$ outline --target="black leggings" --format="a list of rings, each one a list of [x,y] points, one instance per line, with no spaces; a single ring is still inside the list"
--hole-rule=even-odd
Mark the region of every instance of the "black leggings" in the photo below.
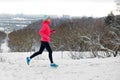
[[[34,53],[34,54],[30,56],[30,60],[31,59],[40,54],[42,54],[42,52],[44,51],[45,47],[49,53],[49,59],[52,64],[53,62],[52,55],[52,51],[50,46],[48,42],[45,42],[41,41],[41,45],[39,51]]]

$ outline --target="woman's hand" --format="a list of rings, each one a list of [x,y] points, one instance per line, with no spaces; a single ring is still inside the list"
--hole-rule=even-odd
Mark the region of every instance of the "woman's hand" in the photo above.
[[[56,31],[55,30],[51,30],[51,33],[55,33]]]

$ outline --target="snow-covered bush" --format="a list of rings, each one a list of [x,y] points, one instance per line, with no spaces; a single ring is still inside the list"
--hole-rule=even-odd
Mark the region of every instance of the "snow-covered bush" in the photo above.
[[[72,59],[78,59],[76,60],[81,59],[83,58],[83,57],[81,53],[79,52],[74,51],[70,51],[70,52],[68,56]]]
[[[6,62],[6,58],[4,56],[0,55],[0,62]]]

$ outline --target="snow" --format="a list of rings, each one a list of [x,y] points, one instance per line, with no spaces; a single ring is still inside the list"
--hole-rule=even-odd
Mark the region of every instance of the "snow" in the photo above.
[[[17,18],[13,18],[13,20],[27,20],[25,18],[15,17]]]
[[[4,28],[2,27],[0,27],[0,31],[4,31]]]
[[[48,55],[47,52],[44,52],[43,54],[36,57],[32,60],[29,66],[25,63],[25,59],[27,55],[28,56],[32,54],[33,53],[28,52],[24,53],[25,52],[19,53],[21,52],[17,52],[13,53],[2,53],[1,52],[0,57],[2,57],[2,62],[0,62],[0,79],[3,80],[120,80],[120,56],[113,58],[115,57],[105,58],[97,58],[87,59],[73,60],[67,57],[69,56],[65,55],[61,58],[61,53],[63,52],[53,52],[53,55],[55,63],[56,63],[60,66],[56,69],[50,68],[49,65]],[[68,52],[64,52],[64,54],[68,54]]]
[[[15,25],[18,27],[26,27],[28,25]]]
[[[8,41],[7,43],[8,38],[8,36],[4,41],[3,45],[2,43],[1,45],[1,49],[3,53],[5,52],[9,52],[10,50],[10,48],[8,46]]]

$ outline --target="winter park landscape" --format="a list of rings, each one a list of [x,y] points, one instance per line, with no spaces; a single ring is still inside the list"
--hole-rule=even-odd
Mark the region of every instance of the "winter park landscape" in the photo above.
[[[0,80],[120,80],[120,0],[56,0],[17,0],[0,0]],[[55,33],[50,36],[51,40],[49,42],[53,52],[53,58],[55,63],[59,65],[57,68],[51,68],[50,63],[48,56],[49,56],[47,50],[46,50],[40,55],[31,60],[30,65],[27,65],[26,61],[26,57],[27,57],[38,51],[41,43],[41,37],[38,33],[45,16],[50,16],[51,20],[50,27],[51,30],[55,30]]]
[[[3,80],[51,80],[55,79],[66,80],[103,80],[120,80],[120,56],[116,57],[104,58],[93,58],[91,59],[86,57],[90,57],[90,52],[82,52],[85,54],[81,56],[87,56],[83,58],[85,59],[75,60],[71,59],[69,54],[70,52],[68,51],[61,52],[63,51],[61,51],[53,52],[54,58],[56,63],[59,64],[59,67],[55,69],[50,67],[49,65],[48,54],[49,53],[45,52],[41,55],[37,57],[33,60],[32,61],[30,65],[28,66],[25,61],[26,56],[30,55],[34,52],[12,52],[6,53],[4,53],[8,51],[8,49],[7,44],[3,44],[4,46],[5,47],[1,49],[5,52],[0,54],[0,79]]]
[[[10,28],[6,28],[5,32],[1,31],[0,35],[1,33],[0,41],[1,39],[0,56],[0,80],[59,80],[110,80],[120,80],[120,51],[119,53],[120,48],[119,45],[120,41],[119,32],[115,34],[114,30],[111,30],[113,34],[105,32],[104,30],[106,29],[103,23],[103,19],[99,19],[89,18],[85,17],[87,18],[73,19],[60,18],[64,21],[58,24],[59,20],[59,19],[55,20],[53,19],[54,23],[52,24],[53,26],[57,25],[58,27],[52,27],[56,29],[56,33],[52,36],[51,45],[54,51],[53,52],[53,56],[54,60],[59,66],[59,67],[55,69],[50,67],[50,64],[48,58],[48,54],[45,50],[43,54],[38,56],[32,60],[29,66],[27,65],[25,60],[27,56],[29,56],[39,49],[39,37],[37,33],[38,25],[41,24],[36,21],[26,27],[22,29],[14,30]],[[83,30],[86,31],[85,29],[87,26],[92,25],[96,23],[100,23],[93,26],[93,28],[96,27],[95,31],[104,31],[102,34],[96,35],[100,32],[97,33],[93,31],[92,31],[91,26],[90,28],[87,34],[83,32],[83,33],[80,34],[75,31]],[[74,27],[75,25],[79,25],[79,23],[85,27],[85,28],[79,26],[81,28]],[[111,13],[105,19],[109,21],[108,17],[112,17],[114,15]],[[73,29],[70,35],[68,34],[67,34],[71,29],[72,28]],[[85,21],[86,22],[82,23],[81,23],[84,19]],[[119,28],[115,27],[117,32],[117,28],[119,31]],[[90,30],[90,34],[92,34],[92,35],[88,35]],[[89,24],[87,25],[83,25],[87,23]],[[64,30],[63,27],[59,27],[60,26],[64,26]],[[104,28],[98,28],[102,26]],[[65,33],[61,33],[62,30]],[[112,36],[107,36],[106,34],[110,35]],[[105,35],[104,36],[103,40],[102,37],[103,35]],[[111,38],[110,42],[108,38]],[[108,40],[108,42],[103,42],[107,40]],[[108,25],[109,30],[111,29]],[[89,21],[93,23],[88,23]],[[101,39],[102,39],[102,43],[101,44]],[[65,26],[68,25],[68,27]],[[118,17],[120,16],[115,16]],[[67,20],[68,22],[65,21]],[[72,20],[72,25],[71,23]],[[69,23],[70,25],[67,24]],[[120,24],[115,24],[118,25]],[[37,27],[32,27],[35,26]]]
[[[117,56],[118,57],[113,57],[113,55],[110,56],[112,57],[108,57],[105,55],[106,53],[102,51],[101,51],[97,53],[104,57],[101,57],[91,58],[92,52],[90,51],[80,52],[68,51],[64,51],[60,48],[64,47],[62,46],[58,48],[62,51],[55,51],[53,52],[53,56],[55,61],[59,66],[59,67],[55,69],[50,67],[50,64],[48,58],[48,54],[46,51],[41,55],[37,56],[36,58],[32,60],[29,66],[27,65],[25,60],[27,56],[28,56],[34,53],[34,49],[33,51],[27,52],[10,52],[10,50],[13,51],[8,47],[8,43],[9,39],[8,38],[4,38],[4,42],[1,44],[0,63],[0,79],[3,80],[59,80],[57,79],[62,80],[120,80],[120,57],[118,53]],[[16,46],[16,49],[14,50],[19,50]],[[35,44],[34,47],[35,49]],[[30,49],[32,50],[32,48]]]

